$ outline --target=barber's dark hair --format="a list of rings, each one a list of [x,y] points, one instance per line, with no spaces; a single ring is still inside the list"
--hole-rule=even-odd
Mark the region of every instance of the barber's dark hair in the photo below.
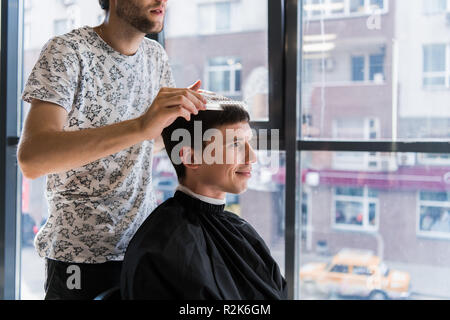
[[[109,10],[109,0],[99,0],[99,5],[100,3],[101,8],[107,11]]]
[[[173,148],[181,142],[179,141],[172,141],[171,138],[173,132],[177,129],[185,129],[190,133],[191,139],[190,147],[194,148],[194,121],[202,121],[202,134],[201,138],[203,138],[204,133],[209,129],[218,127],[224,125],[235,124],[241,122],[250,122],[250,117],[248,112],[240,106],[236,105],[225,105],[222,111],[212,110],[199,111],[197,115],[192,114],[189,122],[185,118],[179,117],[173,123],[162,131],[162,136],[166,151],[175,169],[179,181],[182,181],[186,173],[184,164],[175,164],[171,156]],[[202,144],[202,149],[206,146],[203,142]]]

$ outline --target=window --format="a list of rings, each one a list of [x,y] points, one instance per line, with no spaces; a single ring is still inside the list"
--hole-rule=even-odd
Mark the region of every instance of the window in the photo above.
[[[354,56],[352,58],[352,81],[356,82],[360,82],[367,81],[378,83],[383,83],[384,79],[384,54],[370,54],[372,55]]]
[[[334,210],[335,214],[333,219],[335,227],[343,228],[351,230],[363,230],[372,231],[376,229],[378,224],[377,213],[378,193],[376,190],[365,188],[341,187],[336,187],[334,195]]]
[[[98,22],[98,17],[104,13],[97,1],[87,0],[70,1],[50,0],[33,1],[29,0],[24,3],[25,7],[23,19],[24,23],[23,64],[19,65],[19,73],[24,75],[21,78],[23,82],[27,80],[43,46],[51,37],[68,32],[72,28],[76,28],[85,25],[95,26]],[[21,177],[21,184],[21,239],[21,248],[19,253],[21,257],[20,274],[20,299],[43,299],[44,295],[43,287],[45,271],[44,260],[37,254],[33,244],[34,237],[47,218],[47,202],[45,197],[46,185],[45,177],[31,180]],[[18,111],[19,119],[23,123],[30,106],[26,103],[20,103],[22,109]],[[19,87],[21,93],[23,87]],[[82,10],[83,15],[79,14]]]
[[[384,7],[384,0],[370,0],[370,5],[371,9],[383,9]]]
[[[329,160],[333,151],[300,151],[301,177],[302,189],[307,188],[309,197],[308,201],[313,204],[308,213],[310,221],[309,231],[305,236],[314,245],[309,248],[300,240],[303,263],[333,261],[338,253],[345,248],[374,252],[365,258],[360,255],[354,256],[349,264],[351,274],[370,276],[377,265],[379,273],[386,276],[390,269],[395,273],[399,272],[410,279],[410,283],[419,290],[430,288],[425,296],[431,297],[440,292],[446,297],[450,297],[450,290],[444,289],[442,279],[447,277],[450,249],[448,242],[450,235],[450,165],[428,166],[407,161],[400,165],[393,171],[379,171],[373,172],[330,168]],[[304,291],[300,281],[301,299],[327,299],[327,296]],[[402,158],[408,154],[399,153],[385,155],[391,158]],[[357,295],[367,299],[369,293]],[[413,153],[419,158],[425,155],[421,153]],[[409,299],[421,299],[421,297],[413,295]],[[360,152],[362,158],[369,152]],[[338,295],[337,299],[346,299],[346,297]],[[325,242],[327,250],[324,254],[323,248]],[[444,272],[436,277],[442,267]],[[352,289],[357,284],[348,284]],[[427,281],[422,283],[418,279]]]
[[[448,6],[448,0],[422,0],[423,6],[423,10],[425,14],[436,14],[443,13],[447,10]]]
[[[239,95],[241,91],[241,75],[242,65],[239,58],[218,57],[214,58],[208,60],[208,66],[206,70],[207,74],[207,86],[208,90],[215,92],[220,93],[227,96],[231,96],[240,99]]]
[[[346,265],[336,264],[331,267],[330,272],[339,273],[348,273],[348,265]]]
[[[220,93],[231,98],[247,101],[248,109],[252,121],[256,121],[269,123],[275,119],[269,116],[269,109],[268,26],[269,6],[276,5],[265,1],[246,0],[232,1],[197,0],[197,6],[193,8],[189,1],[175,0],[168,2],[168,8],[164,32],[166,50],[169,56],[177,86],[183,87],[191,85],[196,79],[202,79],[202,88]],[[222,23],[216,29],[216,23]],[[203,8],[200,10],[192,10],[196,8]],[[225,32],[225,26],[229,31]]]
[[[376,54],[374,55],[370,55],[369,58],[369,81],[373,81],[379,83],[384,81],[384,55],[382,54]]]
[[[365,8],[365,1],[363,0],[350,0],[350,12],[355,12],[360,13],[364,12]]]
[[[449,165],[450,163],[450,155],[448,154],[444,154],[434,153],[432,154],[423,154],[418,158],[418,162],[421,164],[430,165]]]
[[[448,56],[448,46],[444,44],[433,44],[429,45],[424,45],[423,50],[423,87],[449,87],[450,68],[447,56]]]
[[[361,275],[368,276],[372,275],[372,273],[367,267],[363,266],[353,266],[352,271],[353,274],[357,275]]]
[[[230,31],[231,25],[231,2],[227,1],[225,2],[199,3],[198,7],[199,11],[199,33],[204,34],[208,33],[225,32]]]
[[[419,191],[419,219],[418,234],[423,235],[441,238],[441,237],[450,238],[450,193],[445,191],[438,192],[428,191]]]
[[[352,57],[352,81],[364,81],[365,79],[364,73],[365,67],[365,57],[363,56],[355,56],[357,57]]]
[[[366,15],[372,14],[375,10],[379,10],[379,12],[383,13],[387,12],[387,0],[304,0],[304,14],[307,19],[327,18],[348,17]]]

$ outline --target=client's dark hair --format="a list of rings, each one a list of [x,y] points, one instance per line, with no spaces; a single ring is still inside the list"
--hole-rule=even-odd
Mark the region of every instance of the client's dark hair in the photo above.
[[[101,8],[107,11],[109,10],[109,0],[99,0],[99,5],[100,3]]]
[[[198,115],[191,114],[191,118],[189,122],[185,118],[179,117],[173,123],[162,131],[162,136],[166,151],[176,171],[179,182],[184,178],[186,173],[184,164],[175,164],[171,158],[172,149],[181,141],[172,141],[171,138],[173,132],[177,129],[185,129],[190,133],[191,139],[191,147],[194,148],[194,121],[201,121],[202,125],[201,140],[205,132],[209,129],[216,128],[223,125],[227,125],[242,122],[250,122],[250,117],[247,111],[239,105],[225,105],[222,111],[218,110],[211,110],[199,111]],[[202,148],[206,147],[202,142]]]

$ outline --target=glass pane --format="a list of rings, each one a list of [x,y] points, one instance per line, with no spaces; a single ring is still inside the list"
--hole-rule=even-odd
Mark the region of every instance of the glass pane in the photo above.
[[[230,9],[231,3],[229,2],[225,2],[221,3],[217,3],[216,6],[216,27],[217,31],[226,31],[230,29]]]
[[[101,21],[104,15],[97,1],[87,0],[70,1],[50,0],[27,0],[24,5],[24,15],[23,19],[24,27],[22,77],[23,81],[27,80],[43,46],[52,37],[85,25],[95,26]],[[45,197],[46,185],[46,178],[42,177],[34,180],[22,178],[22,191],[21,195],[22,213],[22,228],[20,280],[20,298],[25,299],[42,299],[44,295],[44,281],[45,277],[44,260],[38,256],[33,245],[33,239],[40,227],[45,223],[47,216],[47,202]],[[23,103],[20,112],[22,124],[30,108],[29,103]]]
[[[423,82],[424,87],[430,87],[441,86],[445,86],[445,77],[424,77]]]
[[[446,45],[442,44],[438,44],[436,45],[426,45],[423,47],[424,53],[424,61],[423,59],[424,72],[445,72],[446,60]]]
[[[350,12],[363,12],[364,10],[364,0],[350,0]]]
[[[370,6],[375,9],[383,9],[384,7],[384,0],[370,0]]]
[[[352,57],[352,81],[364,81],[364,73],[365,61],[364,57]]]
[[[379,155],[378,160],[381,164],[378,170],[362,169],[341,169],[334,166],[332,161],[334,152],[300,152],[299,184],[303,196],[298,196],[301,211],[299,243],[299,299],[377,299],[381,298],[404,299],[450,299],[450,247],[448,243],[450,236],[450,162],[424,165],[418,161],[424,154],[392,153]],[[361,153],[363,159],[369,157],[369,153]]]
[[[209,3],[201,2],[193,4],[189,1],[181,0],[170,0],[168,4],[167,16],[165,30],[165,46],[170,59],[177,87],[185,87],[190,85],[198,79],[202,79],[202,88],[213,91],[219,91],[231,98],[247,101],[252,121],[268,121],[268,22],[268,4],[267,0],[222,1]]]
[[[429,14],[444,13],[447,7],[447,0],[422,0],[424,13]]]
[[[351,0],[343,1],[344,11],[339,14],[333,13],[333,9],[340,1],[303,1],[303,15],[299,15],[302,34],[298,42],[302,44],[302,50],[298,50],[299,65],[301,69],[298,85],[301,107],[298,120],[299,139],[318,140],[331,140],[337,137],[341,140],[411,140],[415,141],[444,140],[450,137],[450,110],[448,106],[450,99],[450,34],[446,25],[445,16],[425,14],[422,5],[446,7],[449,1],[437,2],[424,0],[415,2],[407,1]],[[361,123],[360,134],[355,134],[356,126],[345,130],[338,123],[344,119]],[[376,123],[376,130],[371,130],[368,124],[372,118]]]
[[[370,58],[370,71],[369,80],[372,81],[379,82],[383,82],[384,80],[384,64],[385,66],[384,59],[384,55],[371,55]]]

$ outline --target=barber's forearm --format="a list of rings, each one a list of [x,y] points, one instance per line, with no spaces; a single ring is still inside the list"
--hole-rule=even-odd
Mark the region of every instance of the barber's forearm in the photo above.
[[[156,132],[154,137],[143,137],[139,119],[134,119],[107,126],[77,131],[51,132],[43,132],[29,138],[24,136],[19,146],[18,158],[21,168],[25,176],[31,179],[34,179],[46,174],[66,171],[77,168],[130,147],[147,139],[153,139],[157,137]]]

